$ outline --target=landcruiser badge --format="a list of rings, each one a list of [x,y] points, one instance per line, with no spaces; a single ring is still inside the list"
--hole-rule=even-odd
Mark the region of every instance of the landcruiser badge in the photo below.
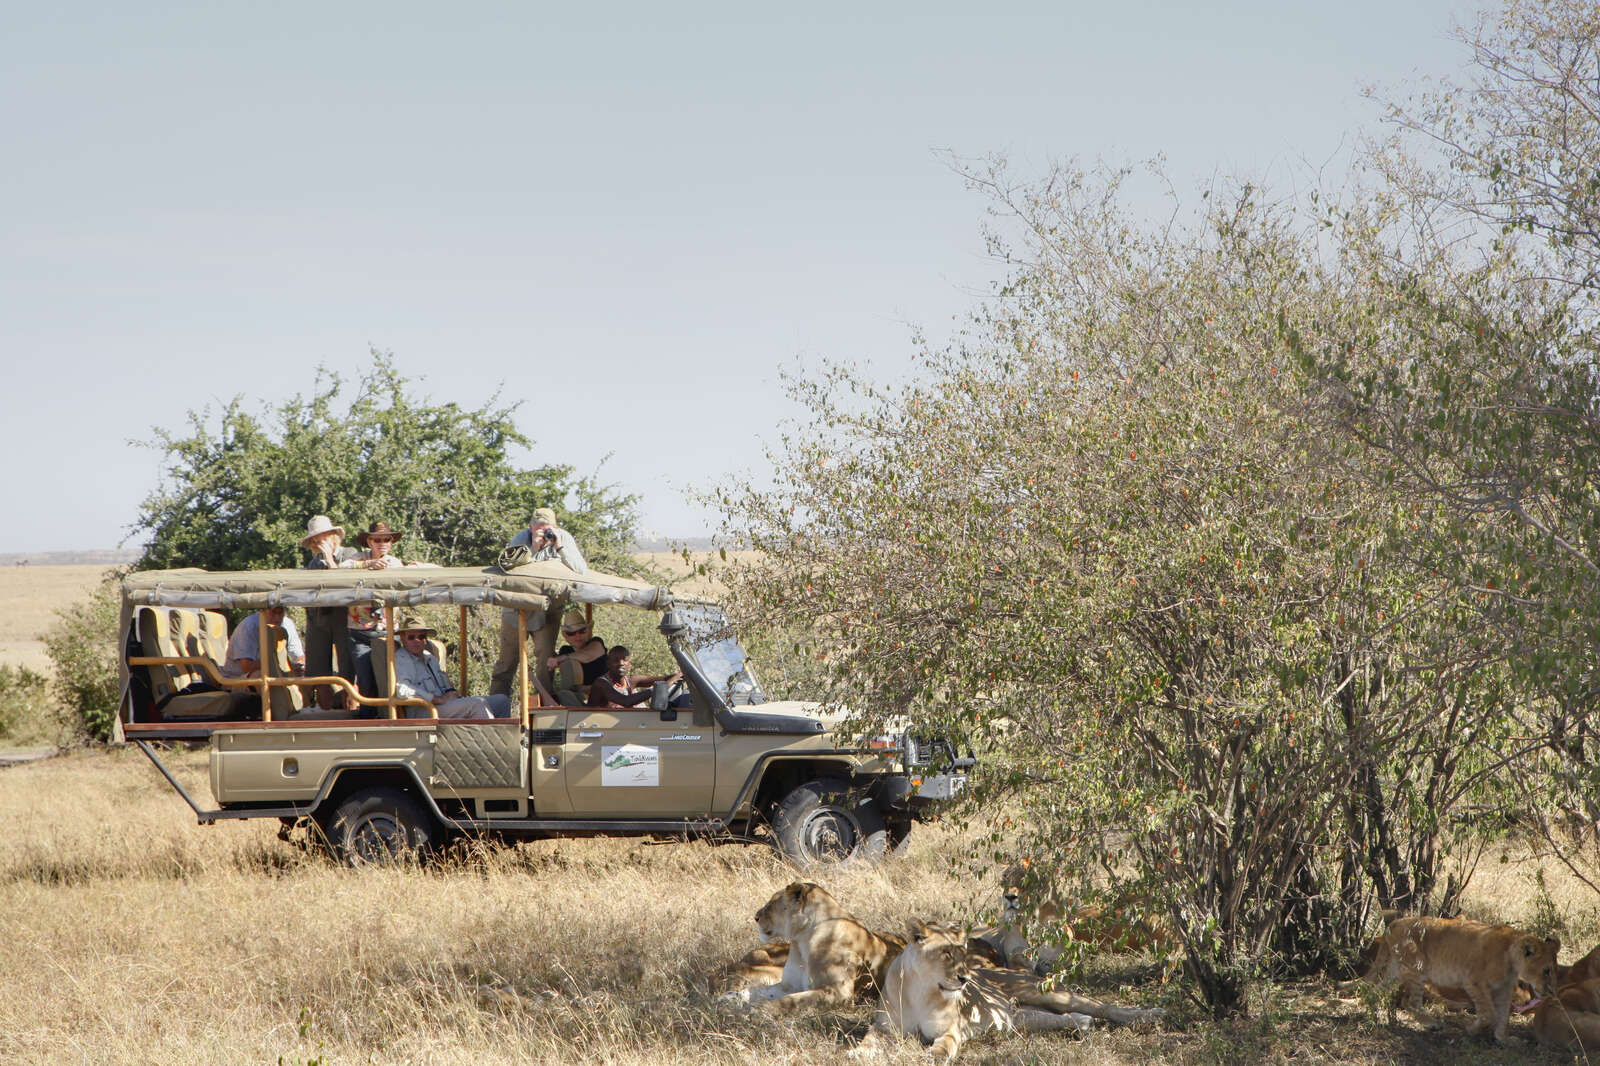
[[[665,741],[700,741],[703,736],[696,734],[676,734],[661,738]]]

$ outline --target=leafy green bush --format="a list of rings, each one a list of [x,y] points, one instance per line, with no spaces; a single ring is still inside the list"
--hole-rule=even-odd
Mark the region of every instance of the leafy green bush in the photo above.
[[[24,666],[0,665],[0,739],[15,743],[21,743],[51,739],[56,731],[57,709],[49,690],[49,678]]]
[[[119,692],[118,656],[117,652],[119,596],[117,577],[110,577],[88,599],[59,611],[57,624],[45,635],[46,650],[54,668],[54,689],[66,712],[90,739],[103,742],[112,738]]]

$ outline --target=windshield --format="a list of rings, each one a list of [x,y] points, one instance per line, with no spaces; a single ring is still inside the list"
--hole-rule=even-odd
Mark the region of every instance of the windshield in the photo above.
[[[745,652],[720,607],[703,603],[681,603],[675,606],[681,618],[689,627],[695,656],[707,678],[718,687],[730,705],[755,704],[765,702],[765,696],[758,684]]]

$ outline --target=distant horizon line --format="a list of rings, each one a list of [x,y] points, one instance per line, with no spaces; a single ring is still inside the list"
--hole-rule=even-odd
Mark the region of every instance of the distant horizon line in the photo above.
[[[142,554],[142,549],[105,548],[95,549],[0,552],[0,566],[23,565],[116,565],[134,563]],[[635,552],[664,552],[685,549],[692,551],[710,551],[720,546],[717,538],[711,536],[671,537],[658,535],[636,539],[630,549]]]

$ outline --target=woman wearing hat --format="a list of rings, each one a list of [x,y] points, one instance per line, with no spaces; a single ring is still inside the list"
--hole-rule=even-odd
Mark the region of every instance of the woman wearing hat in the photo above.
[[[583,706],[590,686],[607,671],[607,647],[605,641],[591,633],[589,622],[582,611],[572,610],[565,614],[562,621],[562,632],[570,642],[546,661],[546,666],[552,673],[552,686],[557,701],[565,706]]]
[[[376,521],[367,530],[357,533],[355,540],[363,550],[350,565],[357,568],[382,569],[405,565],[399,557],[392,554],[392,548],[400,538],[401,534],[382,521]]]
[[[344,607],[307,607],[306,664],[308,676],[331,676],[334,672],[334,648],[338,649],[338,675],[352,681],[356,677],[352,644],[346,622],[347,613]],[[327,515],[312,516],[308,523],[306,536],[299,543],[311,554],[306,569],[333,569],[356,565],[359,555],[354,549],[343,547],[344,528],[333,523]],[[344,705],[343,691],[336,698],[331,685],[315,686],[315,700],[318,707],[329,708]]]

